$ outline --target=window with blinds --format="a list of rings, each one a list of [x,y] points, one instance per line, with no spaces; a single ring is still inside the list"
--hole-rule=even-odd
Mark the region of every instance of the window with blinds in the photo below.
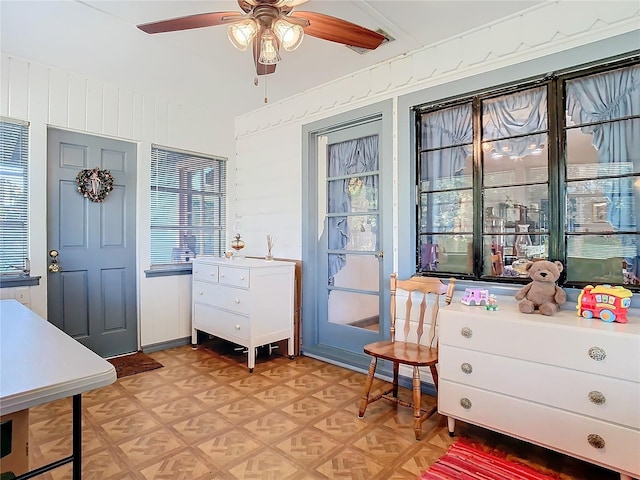
[[[151,268],[159,268],[181,264],[189,264],[194,257],[205,255],[221,255],[225,249],[226,227],[226,159],[161,147],[153,145],[151,155]]]
[[[0,274],[22,274],[28,263],[28,160],[28,123],[1,118],[0,123]]]

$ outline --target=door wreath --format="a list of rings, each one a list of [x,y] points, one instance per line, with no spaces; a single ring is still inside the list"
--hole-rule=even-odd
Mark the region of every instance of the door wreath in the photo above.
[[[77,189],[80,194],[92,201],[100,203],[104,201],[106,197],[113,189],[113,177],[109,170],[104,170],[97,167],[91,169],[85,169],[79,172],[76,177]]]

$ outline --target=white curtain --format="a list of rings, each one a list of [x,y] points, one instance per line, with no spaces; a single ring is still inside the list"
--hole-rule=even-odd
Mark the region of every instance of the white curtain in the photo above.
[[[483,141],[497,139],[492,145],[498,153],[514,158],[520,158],[530,154],[537,148],[542,148],[546,140],[546,133],[522,136],[529,133],[544,131],[547,127],[547,104],[546,89],[542,87],[503,96],[483,102]]]

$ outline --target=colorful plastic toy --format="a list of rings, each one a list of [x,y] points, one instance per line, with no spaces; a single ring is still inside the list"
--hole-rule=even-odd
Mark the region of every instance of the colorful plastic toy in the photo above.
[[[498,310],[498,304],[496,296],[494,294],[490,294],[486,306],[485,304],[485,309],[489,311],[494,311]]]
[[[487,305],[489,298],[489,294],[488,290],[484,289],[476,288],[466,288],[463,297],[461,298],[461,302],[466,305]]]
[[[595,286],[589,285],[583,288],[578,297],[578,303],[576,307],[578,316],[589,319],[594,317],[606,322],[628,323],[627,313],[631,303],[632,292],[621,286],[613,286],[605,284]]]

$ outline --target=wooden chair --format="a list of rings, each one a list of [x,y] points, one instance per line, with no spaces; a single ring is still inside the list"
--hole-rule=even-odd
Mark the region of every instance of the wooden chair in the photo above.
[[[451,302],[456,279],[451,278],[448,285],[443,284],[439,279],[435,278],[414,276],[406,280],[398,280],[395,273],[391,275],[390,288],[391,299],[390,314],[390,339],[369,344],[364,346],[364,352],[372,357],[359,410],[359,418],[363,417],[369,404],[380,399],[384,399],[403,406],[414,408],[414,428],[416,440],[420,440],[422,423],[437,410],[437,405],[427,410],[421,408],[421,394],[420,367],[429,367],[437,391],[438,384],[438,374],[436,365],[438,361],[438,352],[436,336],[436,327],[441,297],[445,296],[444,302],[447,306]],[[378,359],[388,360],[393,363],[393,382],[390,388],[370,396]],[[398,376],[400,364],[413,367],[413,402],[407,402],[398,398]],[[408,292],[405,307],[404,328],[396,333],[396,320],[397,316],[396,295],[397,289]],[[428,303],[431,303],[431,324],[426,344],[421,343]],[[414,312],[413,304],[416,296],[419,303],[419,311]],[[412,313],[418,313],[417,319],[412,318]],[[433,297],[433,301],[426,299],[429,295]]]
[[[495,276],[499,276],[503,275],[504,270],[503,261],[502,255],[499,253],[491,255],[491,274]]]

